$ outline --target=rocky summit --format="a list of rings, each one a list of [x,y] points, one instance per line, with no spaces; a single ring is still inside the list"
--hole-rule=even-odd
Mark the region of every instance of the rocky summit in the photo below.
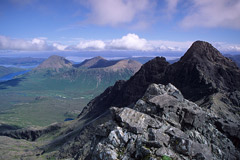
[[[125,107],[121,108],[111,106],[109,114],[99,117],[81,129],[74,138],[61,147],[57,155],[60,160],[69,157],[74,157],[74,159],[110,160],[122,159],[127,160],[135,159],[160,160],[166,158],[173,160],[216,160],[223,159],[236,160],[240,158],[239,145],[239,141],[240,125],[227,122],[220,118],[205,111],[196,104],[185,99],[179,90],[171,84],[163,85],[151,84],[146,91],[143,97],[136,102],[132,108]]]

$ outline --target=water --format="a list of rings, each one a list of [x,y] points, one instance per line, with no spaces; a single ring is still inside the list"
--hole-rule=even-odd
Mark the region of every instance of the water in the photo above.
[[[67,118],[63,121],[71,121],[75,119],[72,118]]]
[[[27,71],[22,71],[9,74],[2,77],[0,77],[0,82],[2,82],[7,81],[12,79],[16,76],[22,75],[30,71],[31,70],[25,70]]]
[[[27,69],[31,69],[36,67],[39,65],[22,65],[24,66],[20,65],[8,65],[0,64],[0,66],[9,67],[20,68]]]

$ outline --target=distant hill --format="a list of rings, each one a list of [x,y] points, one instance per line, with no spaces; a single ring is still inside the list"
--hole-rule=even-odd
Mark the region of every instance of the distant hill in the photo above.
[[[126,58],[128,59],[136,61],[142,64],[144,64],[151,60],[155,58],[156,57],[128,57],[130,58]],[[166,60],[171,64],[176,62],[180,59],[178,58],[170,60]]]
[[[10,74],[16,72],[22,71],[25,70],[20,68],[8,67],[0,66],[0,77]]]
[[[141,65],[139,62],[132,60],[127,59],[129,60],[124,60],[114,61],[113,60],[112,65],[107,66],[106,69],[111,69],[109,70],[117,71],[126,69],[130,70],[134,73],[135,73],[140,69]],[[101,66],[101,67],[98,68],[105,68]],[[96,67],[91,67],[93,68],[98,67],[94,66]]]
[[[46,59],[42,58],[37,58],[27,57],[21,58],[17,57],[19,58],[7,57],[0,57],[0,64],[3,65],[8,65],[23,66],[29,66],[38,65],[44,61]]]
[[[54,55],[52,56],[51,56],[46,60],[41,63],[36,69],[36,70],[47,69],[57,70],[57,71],[62,68],[67,68],[72,67],[72,63],[63,57],[55,55]]]
[[[80,84],[79,88],[85,88],[88,90],[95,89],[97,90],[101,88],[101,89],[114,84],[117,80],[127,80],[141,68],[141,64],[139,62],[131,60],[124,60],[110,61],[98,56],[90,59],[88,59],[81,63],[68,68],[64,71],[57,73],[53,72],[47,73],[53,78],[60,79],[64,79],[72,81],[72,82]]]
[[[132,60],[140,62],[138,63],[144,64],[149,61],[153,59],[154,58],[156,57],[130,57],[125,59],[131,59]]]
[[[74,65],[75,67],[90,68],[98,64],[100,60],[101,61],[102,61],[103,64],[106,60],[107,62],[107,60],[100,56],[96,56],[98,57],[92,57],[94,58],[84,60],[82,63]]]

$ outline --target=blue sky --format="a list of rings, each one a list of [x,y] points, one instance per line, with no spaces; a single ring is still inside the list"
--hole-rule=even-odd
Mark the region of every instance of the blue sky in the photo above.
[[[44,52],[48,51],[57,52],[73,52],[100,51],[104,52],[109,51],[139,51],[147,53],[156,52],[185,52],[192,42],[198,40],[202,40],[210,42],[218,49],[223,52],[240,52],[240,0],[142,0],[47,0],[0,0],[0,53],[6,56],[9,51],[13,51],[16,54],[24,52]]]

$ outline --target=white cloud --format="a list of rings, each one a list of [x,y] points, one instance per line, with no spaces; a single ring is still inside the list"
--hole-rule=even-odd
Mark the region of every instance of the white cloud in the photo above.
[[[153,41],[149,41],[149,43],[151,43],[154,48],[155,51],[185,51],[190,47],[193,42],[191,41],[180,42],[174,41],[166,41],[160,40],[157,40]]]
[[[29,51],[36,50],[34,51],[43,50],[47,50],[51,47],[49,46],[48,46],[44,40],[38,38],[34,38],[34,39],[30,41],[19,39],[12,39],[8,37],[2,36],[0,36],[0,49],[11,50],[25,50]]]
[[[123,24],[128,24],[134,21],[137,22],[141,20],[142,21],[144,17],[148,16],[149,13],[153,12],[153,8],[155,7],[155,0],[104,0],[90,0],[84,3],[89,7],[90,11],[90,12],[88,16],[88,21],[95,24],[100,25],[104,25],[117,26]],[[151,18],[149,16],[146,20]]]
[[[149,45],[148,44],[147,40],[142,38],[139,38],[139,36],[135,34],[129,34],[125,36],[124,36],[120,39],[115,39],[110,42],[109,47],[109,48],[113,49],[122,50],[149,50],[151,49]]]
[[[184,18],[181,22],[181,26],[185,28],[200,27],[224,27],[235,28],[240,29],[240,1],[238,0],[193,0],[192,2],[193,4],[189,6],[189,12]]]
[[[62,45],[58,43],[53,43],[53,47],[60,51],[64,51],[68,46],[66,45]]]
[[[92,41],[82,41],[77,45],[75,47],[76,49],[85,50],[103,50],[105,47],[105,43],[103,41],[99,40],[94,40]]]
[[[151,40],[147,40],[138,36],[137,34],[130,33],[120,38],[106,41],[98,40],[89,40],[77,39],[78,43],[77,45],[65,45],[55,42],[50,41],[51,43],[45,38],[33,38],[32,40],[16,39],[11,38],[3,36],[0,36],[0,51],[7,51],[5,50],[14,51],[124,51],[135,51],[158,52],[186,52],[193,42],[191,41],[178,42],[178,41]],[[211,42],[215,47],[222,52],[240,52],[240,44],[233,44],[221,42]]]
[[[48,39],[44,38],[33,38],[32,40],[16,39],[10,38],[5,36],[1,36],[0,34],[0,50],[11,50],[28,51],[41,51],[58,50],[63,50],[65,49],[63,45],[62,46],[56,43],[52,44],[54,45],[50,45],[45,41]]]
[[[30,42],[32,43],[28,46],[30,47],[34,50],[43,50],[48,49],[49,46],[46,44],[45,40],[37,38],[35,38]]]
[[[232,44],[221,42],[214,42],[213,45],[214,46],[219,50],[223,52],[240,52],[240,44]]]

